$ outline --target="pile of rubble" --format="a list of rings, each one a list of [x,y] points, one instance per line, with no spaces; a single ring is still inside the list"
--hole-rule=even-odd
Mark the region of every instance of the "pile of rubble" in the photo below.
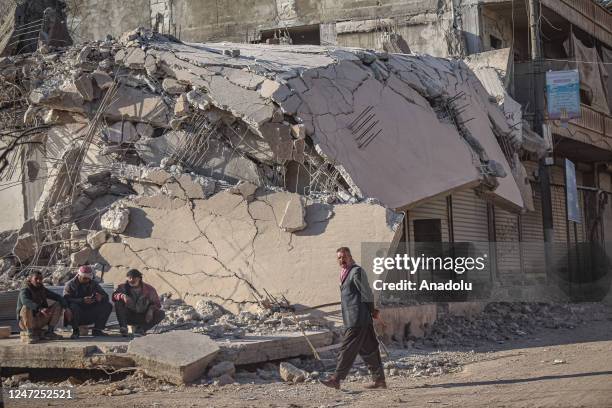
[[[512,209],[524,207],[525,178],[515,177],[522,138],[464,61],[336,47],[235,44],[185,44],[141,27],[120,37],[64,48],[45,47],[34,53],[0,58],[0,80],[21,92],[19,108],[8,113],[24,115],[20,126],[5,131],[20,135],[24,147],[12,159],[12,167],[28,169],[23,196],[9,197],[0,190],[0,199],[21,202],[20,214],[32,216],[14,233],[11,260],[1,280],[19,279],[27,268],[45,268],[59,284],[80,265],[98,263],[105,282],[121,283],[128,269],[137,267],[160,292],[171,292],[192,305],[204,297],[235,313],[256,309],[268,296],[284,296],[295,304],[312,305],[336,301],[337,287],[323,284],[334,265],[333,248],[346,244],[359,259],[362,242],[383,242],[391,252],[401,237],[402,209],[427,198],[459,189],[474,187]],[[4,115],[14,103],[0,104]]]
[[[502,344],[507,341],[527,336],[543,329],[574,328],[585,322],[600,319],[604,319],[608,312],[607,306],[600,304],[560,304],[511,302],[494,302],[488,304],[482,313],[469,318],[461,316],[446,315],[437,319],[425,337],[413,339],[415,345],[438,348],[444,348],[460,346],[471,347],[493,342]]]
[[[236,314],[209,300],[200,300],[193,306],[186,304],[182,299],[172,299],[171,294],[163,294],[162,299],[162,306],[166,314],[165,319],[152,329],[152,333],[159,333],[174,330],[190,330],[194,332],[204,334],[214,339],[221,339],[228,338],[239,339],[247,335],[258,335],[288,332],[294,332],[302,330],[325,330],[329,328],[321,322],[314,320],[308,315],[295,315],[295,319],[290,313],[261,308],[258,312],[242,311]]]

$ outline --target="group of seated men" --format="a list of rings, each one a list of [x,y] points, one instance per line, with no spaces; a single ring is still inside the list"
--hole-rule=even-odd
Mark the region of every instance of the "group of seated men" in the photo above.
[[[94,278],[93,270],[88,266],[80,266],[77,275],[65,284],[62,297],[44,287],[42,273],[36,269],[29,273],[25,287],[20,291],[17,303],[17,318],[20,330],[25,333],[23,337],[29,344],[44,339],[49,340],[62,339],[63,337],[54,332],[64,310],[64,324],[72,327],[71,339],[80,338],[80,326],[94,325],[92,336],[107,336],[104,330],[113,308],[108,295]],[[128,336],[128,325],[136,325],[136,334],[142,334],[163,320],[164,315],[158,294],[152,286],[144,283],[141,272],[135,269],[127,271],[127,281],[119,285],[112,295],[121,336]],[[55,301],[51,306],[49,300]]]

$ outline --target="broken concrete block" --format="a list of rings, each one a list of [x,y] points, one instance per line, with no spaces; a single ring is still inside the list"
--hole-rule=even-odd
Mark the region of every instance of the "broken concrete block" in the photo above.
[[[101,89],[107,89],[111,87],[114,81],[111,77],[110,75],[103,71],[96,70],[91,74],[91,78],[95,81],[96,85]]]
[[[216,385],[221,386],[229,385],[234,383],[236,381],[235,380],[231,375],[227,374],[224,374],[218,378],[215,382]]]
[[[35,236],[31,233],[20,234],[13,248],[13,253],[22,263],[30,259],[35,256],[37,249],[37,241]]]
[[[74,84],[78,92],[85,101],[93,101],[95,98],[94,92],[94,88],[91,75],[87,74],[82,74],[74,80]]]
[[[281,84],[279,82],[267,79],[262,83],[262,84],[259,90],[260,95],[264,98],[270,98],[279,88]]]
[[[149,76],[153,76],[157,71],[157,62],[154,56],[148,53],[145,59],[145,69],[147,73]]]
[[[75,267],[87,264],[89,258],[92,252],[92,249],[86,246],[79,251],[70,255],[71,265],[73,267]]]
[[[166,183],[162,189],[167,194],[171,196],[183,199],[205,199],[214,193],[216,184],[214,180],[203,176],[195,176],[188,174],[183,174],[175,178],[177,182]]]
[[[293,193],[285,193],[290,196],[286,204],[284,212],[280,221],[280,228],[287,232],[293,232],[305,229],[307,225],[304,218],[305,214],[305,211],[303,199],[299,194]]]
[[[92,249],[96,250],[102,246],[107,240],[107,232],[106,230],[102,230],[100,231],[94,231],[89,233],[86,240],[88,244]]]
[[[108,142],[113,143],[119,144],[126,143],[134,143],[140,139],[139,135],[135,127],[131,122],[124,121],[122,122],[118,122],[108,127],[105,133]]]
[[[306,127],[302,124],[296,124],[291,126],[291,133],[294,138],[299,139],[304,139],[306,135],[305,128]]]
[[[189,114],[190,112],[190,105],[187,98],[186,94],[181,94],[177,99],[174,108],[174,114],[179,117],[185,116]]]
[[[116,97],[113,99],[105,113],[105,116],[117,120],[132,120],[136,122],[146,122],[161,127],[167,127],[170,119],[170,113],[166,104],[161,96],[123,85],[118,88]]]
[[[100,220],[101,226],[107,230],[113,233],[122,233],[126,228],[129,222],[129,209],[120,207],[113,207],[103,214]]]
[[[229,191],[233,194],[237,194],[242,196],[245,201],[250,202],[254,199],[258,186],[254,184],[247,182],[240,182],[235,186],[230,188]]]
[[[140,171],[140,180],[146,182],[155,184],[161,186],[165,184],[172,176],[169,172],[161,168],[144,167],[139,169]]]
[[[144,69],[145,65],[145,61],[146,55],[142,49],[138,47],[135,47],[127,51],[127,57],[125,58],[124,63],[128,68],[135,69]]]
[[[165,78],[162,82],[162,86],[163,90],[172,95],[177,95],[182,93],[186,91],[187,87],[183,84],[179,83],[176,79],[170,78]]]
[[[152,137],[154,133],[154,129],[150,124],[146,123],[137,123],[136,127],[136,131],[140,137],[145,138],[150,138]]]
[[[198,90],[192,90],[185,95],[190,105],[201,110],[206,110],[210,107],[211,103],[211,99],[209,95],[202,92]]]
[[[224,375],[228,375],[232,377],[236,374],[236,369],[234,363],[229,361],[223,361],[218,363],[210,368],[208,372],[208,377],[215,378],[220,377]]]
[[[147,374],[176,384],[188,383],[202,376],[208,365],[212,362],[219,351],[218,345],[207,336],[187,331],[174,331],[161,334],[153,334],[130,341],[128,348],[128,354],[132,355],[134,360],[138,366],[144,369]]]
[[[287,362],[281,362],[279,366],[279,373],[282,379],[287,382],[291,382],[296,383],[302,382],[307,378],[307,373],[303,370],[302,370]]]

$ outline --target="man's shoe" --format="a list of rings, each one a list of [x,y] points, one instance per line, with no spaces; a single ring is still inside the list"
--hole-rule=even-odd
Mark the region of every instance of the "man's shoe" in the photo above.
[[[53,331],[48,331],[44,333],[43,337],[47,340],[62,340],[63,338],[63,336],[59,335]]]
[[[364,388],[369,389],[387,389],[386,381],[383,379],[381,380],[377,380],[372,383],[365,386]]]
[[[93,329],[92,332],[92,336],[95,337],[104,337],[109,335],[99,329]]]
[[[36,335],[32,333],[22,333],[24,332],[20,333],[20,337],[22,342],[28,344],[34,344],[39,342],[40,338]]]
[[[121,327],[120,326],[119,331],[122,337],[127,337],[128,335],[128,331],[127,327]]]
[[[75,330],[73,330],[73,332],[70,337],[70,339],[79,339],[80,337],[80,332],[78,328]]]
[[[340,389],[340,381],[333,376],[328,377],[330,378],[319,380],[320,383],[328,387],[336,389]]]

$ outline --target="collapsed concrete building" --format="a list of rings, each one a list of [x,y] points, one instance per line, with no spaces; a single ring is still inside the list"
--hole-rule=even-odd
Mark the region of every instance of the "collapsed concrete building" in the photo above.
[[[333,285],[334,249],[342,244],[353,248],[358,260],[363,242],[384,242],[393,248],[402,235],[402,211],[449,192],[475,189],[507,210],[521,210],[532,194],[516,152],[530,146],[527,132],[516,132],[516,116],[504,114],[504,106],[511,106],[511,97],[500,107],[465,62],[414,54],[397,54],[339,47],[184,43],[142,28],[111,39],[0,59],[0,77],[20,90],[20,107],[5,105],[23,115],[6,134],[20,135],[23,146],[15,146],[9,168],[26,171],[27,184],[19,195],[0,192],[3,202],[16,202],[6,210],[7,230],[20,230],[11,236],[11,261],[4,262],[12,277],[34,267],[52,271],[50,279],[61,283],[79,264],[96,264],[105,282],[120,283],[128,268],[139,268],[158,290],[173,293],[191,303],[207,297],[231,310],[245,309],[270,297],[284,297],[294,304],[314,305],[337,301],[337,287]]]

